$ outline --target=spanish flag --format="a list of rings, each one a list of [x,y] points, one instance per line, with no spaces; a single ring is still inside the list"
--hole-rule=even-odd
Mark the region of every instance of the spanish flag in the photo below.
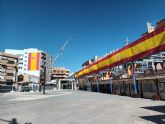
[[[165,25],[163,25],[163,26],[148,34],[125,46],[117,51],[107,56],[83,69],[76,73],[75,74],[76,77],[79,77],[91,74],[96,73],[102,70],[109,69],[107,68],[112,68],[119,65],[130,62],[135,61],[138,59],[143,58],[147,56],[149,56],[158,52],[164,51],[165,49]],[[129,68],[131,68],[130,66]],[[136,66],[135,67],[136,69]]]
[[[32,53],[28,53],[28,71],[35,71],[41,69],[39,68],[40,66],[40,53],[34,52]]]

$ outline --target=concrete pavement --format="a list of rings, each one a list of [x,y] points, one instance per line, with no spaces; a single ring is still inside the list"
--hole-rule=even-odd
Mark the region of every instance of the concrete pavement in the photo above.
[[[8,98],[7,102],[8,100],[8,102],[11,101],[18,101],[16,102],[20,101],[24,101],[35,100],[46,98],[52,97],[65,95],[73,93],[71,92],[66,92],[62,91],[64,92],[52,91],[47,91],[47,92],[46,94],[42,94],[42,92],[21,92],[7,93],[1,95],[1,98]]]
[[[16,94],[15,96],[11,95],[0,95],[0,124],[7,124],[12,118],[16,118],[19,124],[23,124],[27,122],[31,122],[33,124],[55,124],[53,123],[60,124],[111,124],[109,123],[116,124],[151,124],[160,123],[165,124],[165,101],[155,101],[148,99],[135,98],[106,94],[90,92],[82,91],[62,91],[60,92],[56,91],[52,91],[48,92],[47,96],[40,97],[44,95],[38,94],[32,94],[26,93],[20,96],[20,94]],[[29,98],[24,100],[20,99],[21,96]]]

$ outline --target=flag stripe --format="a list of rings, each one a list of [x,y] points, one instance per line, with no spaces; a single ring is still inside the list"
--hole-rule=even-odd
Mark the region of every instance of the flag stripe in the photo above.
[[[165,45],[163,45],[156,48],[152,49],[151,49],[143,53],[141,53],[137,55],[136,55],[132,58],[133,57],[127,58],[125,59],[114,63],[111,65],[106,66],[101,68],[97,70],[94,70],[88,73],[87,74],[84,70],[84,72],[80,72],[75,75],[77,77],[85,76],[90,74],[98,72],[105,69],[114,67],[123,63],[123,61],[128,62],[134,60],[134,58],[139,58],[146,54],[147,52],[149,56],[151,54],[154,52],[155,54],[155,50],[159,52],[165,50]]]
[[[36,70],[36,58],[37,60],[36,56],[37,58],[37,53],[32,53],[31,60],[31,70]]]
[[[30,70],[31,66],[31,53],[29,53],[28,56],[28,70]]]
[[[37,61],[36,65],[37,63],[36,67],[37,66],[36,70],[39,70],[40,64],[40,53],[37,53]]]

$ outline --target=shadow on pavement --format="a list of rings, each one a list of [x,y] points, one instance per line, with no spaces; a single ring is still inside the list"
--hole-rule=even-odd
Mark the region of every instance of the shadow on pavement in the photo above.
[[[12,122],[11,121],[3,119],[0,119],[0,121],[8,122]]]
[[[150,106],[148,107],[141,107],[141,108],[150,110],[155,111],[162,113],[163,114],[157,115],[143,116],[139,117],[146,120],[151,121],[158,124],[165,124],[165,106]]]
[[[11,120],[0,119],[0,121],[6,122],[10,122],[7,124],[20,124],[18,123],[16,118],[14,118]],[[26,124],[33,124],[31,123],[27,123],[29,122],[25,123]]]

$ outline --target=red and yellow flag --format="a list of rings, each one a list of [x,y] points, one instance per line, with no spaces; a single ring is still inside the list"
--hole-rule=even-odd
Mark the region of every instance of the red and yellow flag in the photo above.
[[[98,72],[105,69],[114,67],[122,64],[125,63],[137,60],[138,59],[143,58],[150,55],[154,54],[161,51],[165,50],[165,25],[148,34],[135,41],[128,45],[109,55],[105,57],[93,64],[83,69],[76,73],[75,74],[76,77],[80,77],[86,75]]]
[[[32,52],[34,53],[28,53],[28,71],[33,71],[41,69],[40,68],[40,53],[36,52]]]

